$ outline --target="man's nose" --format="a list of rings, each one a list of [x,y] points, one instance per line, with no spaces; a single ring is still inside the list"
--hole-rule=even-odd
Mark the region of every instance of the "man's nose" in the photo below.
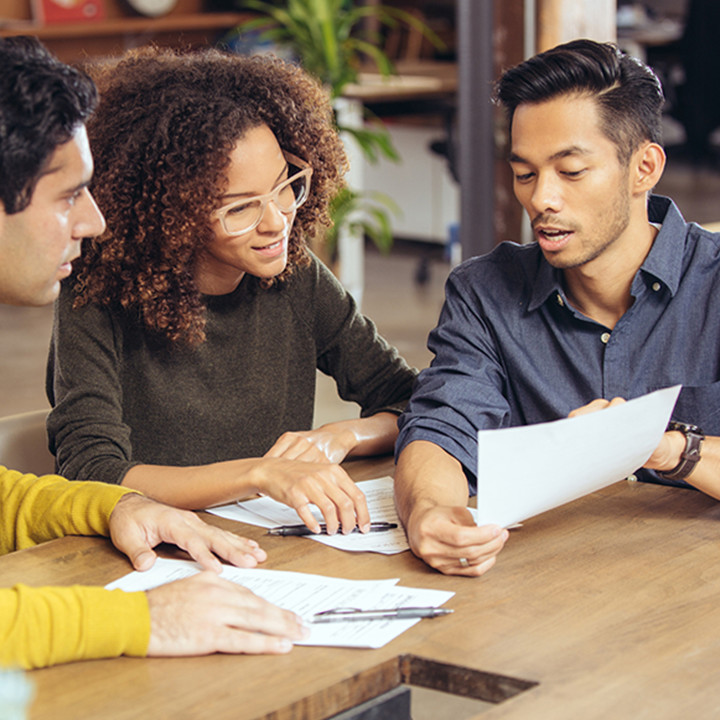
[[[555,213],[559,211],[562,205],[562,195],[558,184],[558,180],[552,173],[540,173],[537,177],[530,200],[533,208],[537,213],[551,212]]]
[[[106,223],[103,215],[89,190],[85,187],[77,201],[76,208],[78,212],[77,219],[73,228],[73,238],[80,239],[87,237],[95,237],[103,233],[106,227]]]

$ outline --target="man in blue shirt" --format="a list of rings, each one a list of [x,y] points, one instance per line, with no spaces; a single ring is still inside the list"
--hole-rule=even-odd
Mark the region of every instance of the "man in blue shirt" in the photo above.
[[[693,486],[720,499],[720,438],[720,412],[720,237],[685,222],[674,204],[666,198],[648,196],[664,172],[665,156],[661,143],[662,88],[650,69],[610,45],[580,39],[545,52],[507,71],[497,85],[497,99],[508,111],[515,195],[529,215],[536,242],[526,247],[504,242],[488,255],[468,260],[451,274],[438,327],[430,334],[429,347],[436,355],[431,367],[421,373],[406,413],[401,418],[397,448],[396,503],[414,553],[441,572],[474,576],[489,570],[509,535],[496,526],[476,526],[465,506],[475,481],[477,430],[552,421],[577,412],[596,410],[671,384],[684,385],[672,418],[683,423],[668,430],[638,478]]]

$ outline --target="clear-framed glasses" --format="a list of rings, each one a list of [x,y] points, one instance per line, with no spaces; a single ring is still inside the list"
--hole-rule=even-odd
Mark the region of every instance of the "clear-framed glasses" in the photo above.
[[[234,236],[241,235],[251,231],[261,222],[268,203],[272,201],[279,210],[284,213],[291,213],[300,207],[306,200],[309,194],[312,169],[308,163],[287,152],[282,152],[288,164],[288,178],[280,183],[269,193],[241,199],[232,202],[212,212],[211,219],[218,219],[227,235]]]

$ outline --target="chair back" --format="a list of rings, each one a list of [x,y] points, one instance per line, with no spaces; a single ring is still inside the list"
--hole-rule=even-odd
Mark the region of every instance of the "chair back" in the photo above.
[[[41,475],[55,472],[55,456],[49,451],[46,429],[46,419],[49,411],[45,409],[8,416],[0,419],[0,464],[10,469]]]

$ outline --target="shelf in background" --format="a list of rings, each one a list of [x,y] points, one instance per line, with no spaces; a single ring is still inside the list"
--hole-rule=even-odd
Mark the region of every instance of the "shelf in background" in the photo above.
[[[160,33],[202,30],[222,30],[231,28],[248,18],[247,13],[193,13],[155,18],[130,17],[124,18],[113,18],[101,21],[76,23],[58,23],[50,25],[43,25],[28,21],[10,21],[0,27],[0,35],[5,36],[31,34],[41,39],[102,37],[141,33]]]
[[[27,21],[11,21],[0,27],[0,36],[33,35],[37,37],[64,62],[72,63],[94,57],[104,57],[121,53],[125,50],[152,42],[162,46],[187,48],[210,45],[223,33],[231,29],[249,17],[248,13],[224,12],[191,13],[173,14],[157,18],[127,17],[113,17],[102,21],[79,23],[62,23],[43,25]]]

